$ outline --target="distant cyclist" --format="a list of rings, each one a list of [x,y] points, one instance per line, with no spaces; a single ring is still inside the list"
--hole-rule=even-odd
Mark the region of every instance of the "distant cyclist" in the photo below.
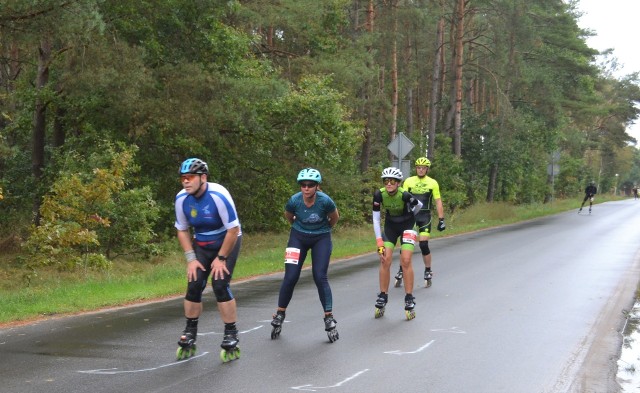
[[[587,200],[589,200],[589,213],[591,213],[593,201],[594,201],[594,197],[597,192],[597,189],[594,181],[591,181],[589,185],[585,188],[585,195],[580,208],[579,213],[581,212]]]
[[[425,286],[430,288],[432,279],[432,256],[428,244],[432,226],[432,218],[436,212],[438,219],[437,229],[440,231],[445,231],[444,212],[438,182],[427,175],[431,166],[431,162],[425,157],[420,157],[415,162],[416,176],[412,176],[405,180],[402,186],[405,189],[423,203],[422,209],[416,216],[416,225],[419,238],[419,245],[425,267],[424,276]],[[401,266],[395,278],[395,286],[400,287],[403,273]]]

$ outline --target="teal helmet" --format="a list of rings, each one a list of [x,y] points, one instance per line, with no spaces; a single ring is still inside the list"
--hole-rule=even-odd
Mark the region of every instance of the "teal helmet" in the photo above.
[[[313,168],[306,168],[302,170],[298,173],[297,180],[298,183],[302,181],[313,181],[319,184],[322,182],[322,178],[320,172],[317,170]]]
[[[180,175],[187,174],[209,174],[207,163],[203,161],[198,158],[189,158],[182,163],[180,167]]]

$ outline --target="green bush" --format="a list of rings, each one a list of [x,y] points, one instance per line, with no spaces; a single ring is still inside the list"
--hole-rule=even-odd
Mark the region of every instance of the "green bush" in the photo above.
[[[151,228],[158,218],[159,212],[148,188],[126,189],[126,180],[132,176],[136,169],[132,164],[136,147],[113,146],[108,144],[86,159],[73,158],[66,161],[76,164],[60,171],[49,192],[44,198],[40,210],[41,219],[39,226],[33,226],[24,247],[34,269],[38,266],[56,266],[62,270],[71,270],[81,266],[102,269],[109,269],[110,265],[108,258],[113,252],[126,253],[149,253],[148,242],[153,238],[154,234]]]

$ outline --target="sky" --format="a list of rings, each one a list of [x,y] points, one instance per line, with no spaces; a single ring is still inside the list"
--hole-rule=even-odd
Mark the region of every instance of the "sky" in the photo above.
[[[579,0],[578,9],[583,13],[578,22],[581,28],[591,30],[598,35],[589,38],[586,43],[592,48],[601,51],[609,48],[613,48],[613,55],[618,59],[618,63],[622,66],[621,70],[615,73],[616,78],[636,72],[640,72],[640,54],[638,50],[636,29],[640,12],[640,0]],[[626,132],[638,140],[640,145],[640,118]]]

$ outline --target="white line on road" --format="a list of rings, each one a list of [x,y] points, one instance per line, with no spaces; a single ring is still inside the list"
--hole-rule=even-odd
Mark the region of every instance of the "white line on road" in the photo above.
[[[407,352],[403,352],[399,350],[389,351],[383,352],[386,354],[402,355],[409,354],[413,354],[418,353],[422,351],[431,345],[435,340],[431,340],[431,341],[414,351]]]
[[[259,325],[248,330],[240,331],[239,330],[239,334],[245,334],[258,329],[262,328],[265,325]],[[225,333],[211,332],[205,332],[203,333],[198,333],[198,336],[215,335],[222,335]]]
[[[135,370],[119,370],[116,368],[107,369],[85,370],[80,370],[76,372],[87,374],[96,374],[109,375],[129,373],[136,373],[152,371],[181,364],[206,355],[210,352],[205,352],[201,354],[184,360],[183,360],[150,368]]]
[[[316,391],[319,389],[326,389],[339,387],[344,384],[356,378],[365,372],[370,370],[365,368],[364,370],[360,371],[355,374],[336,384],[329,386],[314,386],[310,384],[293,387],[290,388],[296,390],[309,391]]]
[[[447,329],[431,329],[432,332],[454,333],[457,334],[466,334],[466,331],[464,331],[455,326]]]

